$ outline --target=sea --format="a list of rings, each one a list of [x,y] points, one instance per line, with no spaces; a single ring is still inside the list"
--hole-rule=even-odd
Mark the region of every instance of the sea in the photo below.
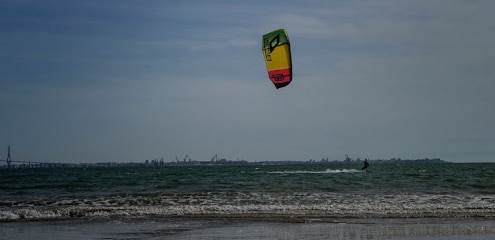
[[[29,239],[35,236],[40,240],[45,232],[48,239],[109,239],[444,239],[465,239],[478,239],[492,239],[495,235],[495,163],[427,163],[371,164],[368,171],[362,171],[359,164],[326,164],[244,165],[136,167],[24,169],[0,169],[0,239],[8,239],[12,237]],[[350,231],[364,233],[346,235]],[[438,226],[430,231],[426,230],[432,226]]]

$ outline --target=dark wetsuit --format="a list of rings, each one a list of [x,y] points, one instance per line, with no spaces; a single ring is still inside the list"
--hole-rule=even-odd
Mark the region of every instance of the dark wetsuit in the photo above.
[[[367,170],[369,166],[369,164],[367,158],[364,162],[364,167],[363,165],[362,170]]]

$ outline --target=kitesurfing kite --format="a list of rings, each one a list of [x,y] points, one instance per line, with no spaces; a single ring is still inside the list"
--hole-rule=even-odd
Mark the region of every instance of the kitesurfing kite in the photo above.
[[[292,65],[291,58],[290,45],[288,35],[285,29],[281,29],[265,34],[262,39],[262,50],[265,60],[268,72],[269,77],[277,89],[287,86],[291,82],[292,78]]]

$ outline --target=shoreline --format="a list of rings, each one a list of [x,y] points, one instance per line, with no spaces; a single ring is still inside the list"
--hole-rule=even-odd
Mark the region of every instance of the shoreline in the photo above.
[[[307,222],[295,222],[273,221],[273,219],[249,219],[192,218],[183,217],[177,218],[125,219],[98,219],[16,222],[6,222],[0,223],[0,239],[29,239],[46,240],[69,239],[75,240],[82,239],[219,239],[308,239],[381,239],[385,238],[402,239],[424,239],[428,240],[447,239],[463,240],[472,239],[486,240],[495,238],[495,219],[469,218],[400,218],[352,218],[330,219],[313,219]]]
[[[20,218],[22,219],[8,219],[0,221],[0,224],[17,223],[39,223],[64,222],[68,223],[93,222],[109,222],[113,221],[132,222],[173,220],[174,221],[222,221],[248,223],[262,222],[287,224],[294,223],[356,223],[367,222],[372,220],[379,221],[387,221],[392,220],[402,222],[413,222],[428,221],[432,222],[443,221],[473,221],[478,222],[491,221],[495,221],[495,217],[477,216],[424,216],[346,216],[324,215],[290,215],[258,214],[244,215],[240,214],[218,215],[206,214],[202,215],[160,216],[124,217],[88,217],[66,218],[52,218],[30,219]]]

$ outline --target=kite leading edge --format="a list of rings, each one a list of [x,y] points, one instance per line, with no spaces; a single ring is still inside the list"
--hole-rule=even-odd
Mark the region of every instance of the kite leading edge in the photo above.
[[[270,79],[273,83],[277,89],[287,86],[291,82],[292,78],[292,65],[291,58],[290,45],[288,35],[285,29],[279,29],[272,32],[263,35],[262,42],[262,50],[268,71],[268,75]]]

